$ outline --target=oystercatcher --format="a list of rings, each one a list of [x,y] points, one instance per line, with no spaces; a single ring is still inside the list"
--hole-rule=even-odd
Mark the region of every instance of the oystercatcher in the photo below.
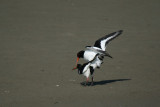
[[[97,53],[100,55],[101,55],[101,57],[107,56],[111,58],[112,58],[112,56],[106,52],[106,48],[108,43],[112,40],[120,35],[123,31],[124,30],[119,30],[119,31],[111,33],[99,39],[95,42],[94,46],[86,46],[86,49],[78,52],[77,54],[77,58],[76,65],[77,67],[77,64],[80,58],[84,58],[86,61],[90,61],[93,60],[93,59]]]
[[[93,85],[94,84],[93,79],[93,74],[96,67],[97,69],[97,66],[99,66],[103,63],[103,59],[100,58],[102,57],[98,54],[97,53],[93,60],[89,61],[90,62],[84,63],[82,66],[81,64],[77,64],[77,67],[72,70],[77,69],[78,69],[78,73],[81,74],[82,74],[87,78],[85,83],[85,87],[88,83],[90,75],[91,75],[92,79],[91,85]]]

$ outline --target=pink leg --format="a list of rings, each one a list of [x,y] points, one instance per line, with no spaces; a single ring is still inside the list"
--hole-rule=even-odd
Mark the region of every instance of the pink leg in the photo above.
[[[87,79],[87,83],[89,80],[89,76]]]
[[[92,80],[91,84],[93,87],[94,83],[94,80],[92,75]]]
[[[89,76],[86,81],[85,85],[87,85],[89,81]]]

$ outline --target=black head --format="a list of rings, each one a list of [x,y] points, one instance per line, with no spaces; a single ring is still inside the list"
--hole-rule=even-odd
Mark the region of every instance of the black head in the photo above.
[[[81,64],[77,64],[77,68],[79,69],[83,66]]]
[[[83,70],[82,69],[82,65],[81,64],[77,64],[78,74],[82,74]]]
[[[77,54],[78,59],[79,58],[83,58],[84,56],[84,51],[79,51]]]
[[[77,54],[77,56],[76,67],[72,69],[74,70],[77,66],[77,64],[79,60],[79,58],[83,58],[84,54],[84,51],[79,51]]]

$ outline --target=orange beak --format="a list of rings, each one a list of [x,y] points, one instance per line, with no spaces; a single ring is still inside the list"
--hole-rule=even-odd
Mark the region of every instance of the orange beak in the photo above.
[[[76,65],[76,67],[79,60],[79,57],[77,57]]]
[[[77,67],[76,67],[71,70],[73,70],[77,69]]]
[[[77,57],[76,66],[76,67],[73,68],[72,70],[78,69],[77,68],[77,64],[79,60],[79,57]]]

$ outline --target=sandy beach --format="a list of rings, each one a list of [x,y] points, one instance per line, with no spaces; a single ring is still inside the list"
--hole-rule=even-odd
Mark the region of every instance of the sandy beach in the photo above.
[[[160,8],[160,1],[156,0],[148,0],[144,1],[134,0],[84,0],[31,0],[1,0],[0,3],[0,80],[0,107],[160,107],[160,29],[160,16],[159,12]],[[80,84],[85,81],[85,77],[72,70],[76,62],[76,55],[78,51],[85,49],[85,46],[93,45],[96,40],[105,35],[120,30],[125,31],[120,36],[109,43],[106,50],[113,56],[113,59],[106,57],[100,69],[96,69],[94,74],[95,86],[84,86]],[[85,63],[82,58],[79,63]]]

